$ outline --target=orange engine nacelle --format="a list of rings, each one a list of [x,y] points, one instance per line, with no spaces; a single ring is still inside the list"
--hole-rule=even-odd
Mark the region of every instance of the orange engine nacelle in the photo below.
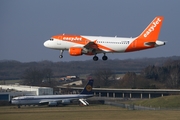
[[[82,48],[72,47],[69,49],[69,54],[72,56],[78,56],[82,55]]]

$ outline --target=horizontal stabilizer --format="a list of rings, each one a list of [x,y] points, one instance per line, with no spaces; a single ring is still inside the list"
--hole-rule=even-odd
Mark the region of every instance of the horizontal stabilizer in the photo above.
[[[145,46],[160,46],[165,45],[165,42],[161,41],[157,41],[155,42],[145,42]]]

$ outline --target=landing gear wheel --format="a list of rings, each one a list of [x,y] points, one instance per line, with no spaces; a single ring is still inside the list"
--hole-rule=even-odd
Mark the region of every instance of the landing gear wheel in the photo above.
[[[98,61],[98,57],[96,56],[94,56],[93,59],[94,61]]]
[[[103,56],[102,59],[103,61],[104,59],[104,61],[108,59],[108,57],[107,56]]]
[[[18,105],[18,108],[20,108],[20,105]]]
[[[63,55],[60,55],[59,58],[63,58]]]

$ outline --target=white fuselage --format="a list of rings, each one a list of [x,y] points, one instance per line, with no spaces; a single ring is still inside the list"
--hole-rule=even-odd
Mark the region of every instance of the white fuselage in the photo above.
[[[104,46],[106,46],[111,49],[104,49],[102,48],[103,51],[107,53],[110,52],[124,52],[128,46],[132,43],[135,38],[130,38],[114,37],[109,37],[93,36],[81,36],[86,38],[90,40],[92,41],[90,42],[94,42],[98,44]],[[83,48],[86,43],[84,41],[84,44],[80,44],[73,42],[69,41],[65,41],[57,39],[52,40],[54,41],[48,40],[45,42],[44,41],[44,46],[45,46],[52,49],[63,50],[69,50],[70,47],[79,47]],[[135,48],[135,45],[134,46]]]
[[[17,97],[13,98],[11,102],[12,104],[21,105],[33,105],[46,103],[55,101],[58,102],[58,101],[61,102],[63,100],[74,100],[84,98],[92,97],[93,95],[94,94],[87,95],[79,94],[75,94],[73,95],[50,95],[34,96],[27,96]]]

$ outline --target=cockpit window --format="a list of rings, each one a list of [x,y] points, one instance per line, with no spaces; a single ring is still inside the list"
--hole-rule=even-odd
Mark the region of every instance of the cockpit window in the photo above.
[[[52,41],[53,41],[53,38],[49,39]]]

